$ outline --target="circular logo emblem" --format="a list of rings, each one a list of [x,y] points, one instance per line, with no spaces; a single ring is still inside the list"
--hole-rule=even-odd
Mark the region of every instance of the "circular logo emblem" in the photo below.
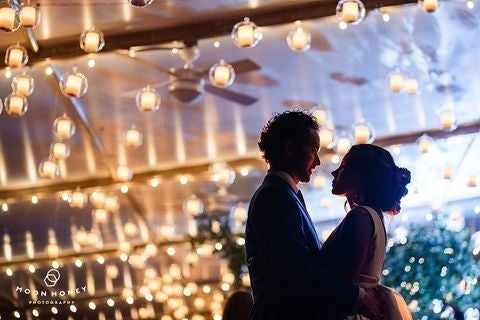
[[[60,278],[60,272],[56,269],[50,269],[47,273],[44,279],[45,285],[48,287],[54,287]]]

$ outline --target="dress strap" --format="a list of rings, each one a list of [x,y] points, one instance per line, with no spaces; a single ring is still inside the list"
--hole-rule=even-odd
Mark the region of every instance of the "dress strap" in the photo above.
[[[375,241],[375,249],[373,257],[371,262],[373,266],[377,266],[370,270],[372,274],[360,274],[358,277],[356,282],[361,286],[366,288],[371,287],[378,285],[383,267],[384,260],[385,256],[386,246],[386,233],[384,224],[380,216],[375,209],[367,206],[361,206],[368,211],[374,222],[374,233],[372,237],[372,241]]]

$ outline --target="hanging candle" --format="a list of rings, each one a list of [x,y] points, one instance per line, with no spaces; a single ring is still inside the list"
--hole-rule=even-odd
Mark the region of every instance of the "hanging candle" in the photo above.
[[[457,121],[457,117],[455,112],[449,108],[443,108],[439,113],[440,122],[440,126],[442,130],[447,131],[452,131],[456,129],[458,125]]]
[[[38,170],[40,177],[44,178],[53,179],[59,175],[60,173],[59,167],[56,161],[55,161],[51,159],[50,159],[42,161],[39,165]]]
[[[331,148],[334,144],[335,134],[334,130],[326,126],[322,127],[321,126],[319,130],[320,146],[323,148]]]
[[[54,120],[53,127],[53,132],[57,138],[61,139],[62,140],[70,139],[73,135],[75,132],[76,128],[74,122],[65,114],[63,114],[63,115]]]
[[[54,230],[53,229],[49,229],[48,232],[48,239],[49,237],[47,248],[47,256],[50,258],[56,258],[59,256],[60,250],[59,246],[58,245]]]
[[[353,133],[352,131],[353,138],[357,144],[362,144],[371,143],[374,141],[375,137],[375,131],[372,125],[371,124],[366,122],[360,121],[353,125],[352,129]]]
[[[142,145],[143,140],[142,133],[133,125],[132,127],[125,132],[124,136],[125,144],[127,147],[131,147],[136,148]]]
[[[351,148],[352,144],[351,140],[347,137],[345,136],[341,136],[337,141],[335,148],[336,153],[343,155],[347,153],[349,150]]]
[[[10,241],[10,237],[9,235],[5,233],[3,239],[3,246],[5,259],[8,261],[11,261],[12,259],[12,249]]]
[[[152,0],[128,0],[131,5],[135,7],[145,7],[149,5],[154,1]]]
[[[419,84],[418,86],[418,80],[417,80],[413,78],[408,78],[410,79],[406,79],[404,83],[405,89],[407,93],[413,95],[418,93]]]
[[[85,51],[87,53],[96,53],[100,51],[104,47],[105,43],[104,36],[103,32],[99,31],[99,30],[92,26],[91,28],[83,32],[80,37],[80,45],[81,49]]]
[[[438,9],[439,5],[439,0],[419,0],[418,2],[420,7],[426,12],[429,13],[435,12]]]
[[[86,93],[88,88],[88,84],[86,76],[78,71],[76,67],[73,67],[71,72],[66,73],[60,78],[59,84],[61,91],[66,97],[70,97],[81,98]]]
[[[131,180],[133,176],[132,170],[129,167],[125,165],[119,165],[116,170],[116,174],[115,178],[119,181],[125,182]]]
[[[325,126],[329,117],[329,115],[328,111],[326,107],[322,105],[317,105],[312,108],[311,111],[314,117],[316,118],[317,122],[319,125],[321,127]]]
[[[209,71],[209,79],[212,85],[219,87],[226,87],[230,86],[233,82],[235,77],[235,72],[233,66],[227,63],[223,59],[218,63],[214,64]]]
[[[19,96],[27,97],[28,96],[33,92],[34,88],[34,79],[30,75],[25,72],[22,75],[14,77],[12,81],[12,94]]]
[[[470,187],[476,187],[477,185],[477,174],[475,172],[471,172],[468,174],[467,181],[467,186]]]
[[[119,200],[117,196],[113,194],[109,194],[105,196],[104,204],[104,208],[109,211],[112,212],[114,212],[118,210],[119,208]]]
[[[105,205],[106,194],[102,190],[98,189],[96,190],[90,194],[90,201],[92,205],[96,208],[103,208]]]
[[[365,16],[365,11],[366,13],[365,7],[362,1],[358,0],[340,0],[336,7],[336,15],[339,21],[346,23],[353,24],[355,25],[361,22]]]
[[[416,142],[417,142],[418,148],[421,153],[428,153],[433,143],[433,138],[425,134],[422,135],[422,136],[418,138]]]
[[[304,30],[301,26],[301,22],[296,20],[296,28],[290,31],[287,36],[286,39],[288,45],[291,50],[297,52],[305,52],[310,48],[311,44],[311,35],[308,31]]]
[[[25,47],[17,43],[17,44],[9,46],[6,51],[5,58],[5,63],[8,67],[15,68],[21,67],[25,66],[28,61],[28,55],[27,51]]]
[[[255,47],[261,39],[262,35],[256,24],[251,21],[248,17],[245,17],[244,20],[235,24],[233,28],[231,33],[231,37],[234,43],[237,47],[246,48]]]
[[[7,1],[7,5],[3,5],[0,9],[0,30],[6,32],[13,32],[19,29],[21,25],[21,21],[20,10],[18,5],[12,1]]]
[[[189,199],[185,200],[183,204],[183,211],[187,214],[191,216],[197,216],[203,213],[204,211],[204,205],[203,201],[194,194],[192,194]]]
[[[28,108],[28,102],[25,96],[16,95],[12,93],[5,98],[5,110],[10,116],[19,117],[23,115],[27,112]]]
[[[136,225],[132,222],[127,222],[124,227],[124,232],[127,237],[131,238],[135,237],[138,233],[138,229]]]
[[[37,27],[39,23],[41,18],[41,13],[38,5],[30,5],[30,4],[22,7],[20,13],[22,20],[22,26],[26,28],[32,28]]]
[[[404,75],[400,72],[399,71],[395,71],[389,74],[389,86],[391,91],[397,93],[401,91],[404,86],[405,79]]]
[[[57,141],[50,144],[50,157],[55,160],[63,160],[67,159],[70,155],[70,148],[68,144],[64,142]]]
[[[79,189],[81,188],[77,188],[76,190],[70,193],[68,201],[71,208],[77,208],[81,209],[85,207],[88,199],[86,194]]]
[[[93,221],[96,223],[106,223],[108,220],[108,211],[102,208],[94,208],[92,211]]]
[[[146,112],[155,111],[159,109],[160,103],[160,98],[156,90],[148,85],[136,94],[136,105],[139,110]]]
[[[26,253],[28,257],[28,258],[33,259],[34,257],[34,247],[32,235],[30,231],[27,231],[25,235],[25,241]]]

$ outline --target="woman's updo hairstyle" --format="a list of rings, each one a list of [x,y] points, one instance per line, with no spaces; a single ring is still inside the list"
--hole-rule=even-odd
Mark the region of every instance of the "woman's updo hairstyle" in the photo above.
[[[406,185],[410,183],[411,177],[409,169],[399,167],[395,164],[394,159],[388,151],[378,146],[370,144],[359,144],[351,147],[351,148],[345,157],[348,165],[357,175],[360,180],[357,194],[353,196],[356,204],[361,205],[366,205],[374,207],[378,207],[383,211],[395,215],[401,210],[400,201],[408,192]]]

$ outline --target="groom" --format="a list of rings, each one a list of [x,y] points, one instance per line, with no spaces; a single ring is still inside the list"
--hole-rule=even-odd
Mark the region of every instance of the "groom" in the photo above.
[[[258,145],[269,167],[267,174],[262,184],[254,194],[250,204],[246,229],[246,253],[254,299],[254,306],[249,320],[311,320],[344,319],[347,314],[358,311],[367,315],[371,319],[379,319],[380,312],[378,303],[371,292],[337,278],[322,268],[316,259],[321,246],[312,222],[306,209],[302,194],[296,185],[300,182],[309,182],[312,172],[321,163],[318,154],[320,146],[318,131],[319,127],[315,119],[310,113],[302,111],[287,111],[272,117],[263,128]]]

